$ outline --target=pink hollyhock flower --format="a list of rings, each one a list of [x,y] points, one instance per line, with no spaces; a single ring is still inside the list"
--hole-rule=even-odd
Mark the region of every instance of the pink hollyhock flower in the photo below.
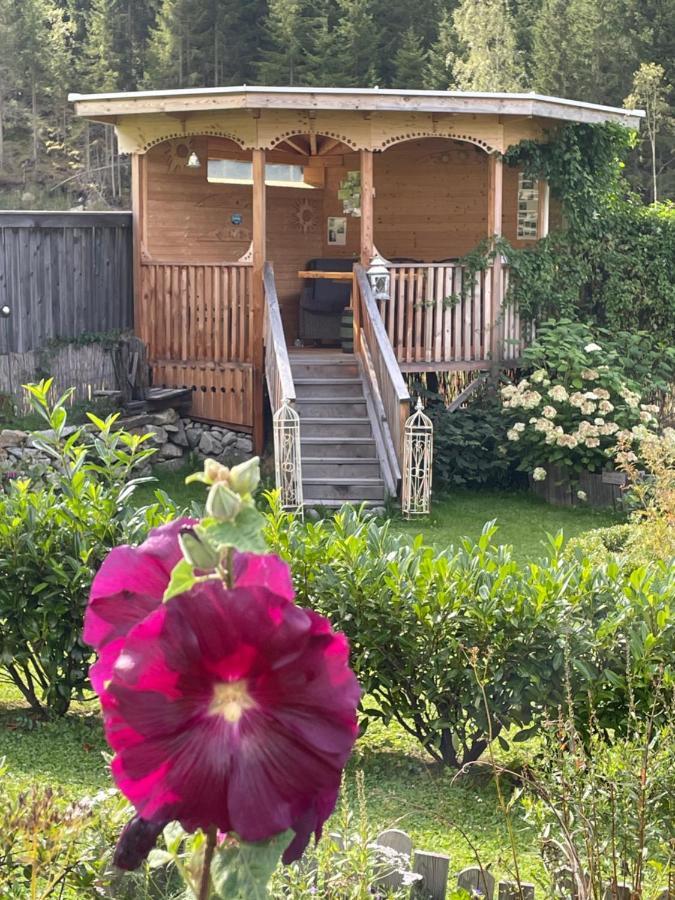
[[[288,567],[274,556],[236,555],[232,590],[219,581],[197,584],[189,591],[162,604],[161,582],[169,582],[163,566],[184,522],[159,529],[132,555],[127,547],[112,551],[93,585],[85,637],[102,653],[93,680],[101,697],[107,738],[115,753],[112,769],[116,782],[140,815],[125,831],[115,858],[127,868],[141,863],[151,836],[170,820],[179,820],[187,831],[215,826],[222,832],[233,832],[246,841],[257,842],[292,828],[296,835],[284,854],[284,862],[299,858],[313,833],[317,834],[335,806],[341,775],[357,735],[356,712],[360,691],[348,664],[347,638],[333,632],[326,618],[295,606]],[[136,584],[129,559],[136,563]]]
[[[146,541],[138,547],[123,545],[112,550],[105,559],[93,581],[84,621],[83,640],[94,648],[99,655],[98,662],[90,668],[90,679],[95,691],[100,694],[124,643],[124,639],[132,627],[141,621],[153,610],[160,606],[174,567],[183,558],[178,539],[181,529],[197,524],[195,519],[181,518],[151,531]],[[251,583],[265,584],[273,591],[290,600],[294,597],[289,568],[272,555],[234,554],[234,574],[236,583],[241,586]]]

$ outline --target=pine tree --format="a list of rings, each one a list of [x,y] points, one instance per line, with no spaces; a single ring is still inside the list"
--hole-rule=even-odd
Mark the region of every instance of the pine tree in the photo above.
[[[338,0],[340,16],[336,31],[337,37],[336,48],[340,66],[340,70],[336,84],[341,86],[372,87],[377,84],[378,75],[375,57],[375,50],[377,46],[378,30],[374,19],[371,0]]]
[[[427,55],[427,61],[424,71],[424,87],[431,90],[447,90],[452,86],[454,77],[453,70],[458,51],[458,42],[451,16],[448,12],[444,12],[439,23],[438,34]]]
[[[5,142],[6,104],[15,86],[15,73],[13,61],[16,50],[15,43],[15,35],[10,10],[13,0],[0,0],[0,172],[5,168]]]
[[[421,88],[424,83],[424,74],[426,58],[421,39],[411,27],[404,34],[395,56],[395,62],[393,86],[404,89],[410,89]]]
[[[306,0],[270,0],[267,18],[264,27],[264,48],[261,53],[261,61],[258,68],[258,78],[263,84],[274,85],[300,85],[306,83],[307,67],[307,52],[311,52],[315,39],[315,28],[322,29],[322,21],[326,16],[317,15],[313,5]]]
[[[208,61],[211,57],[210,50],[214,33],[213,10],[201,0],[162,0],[155,26],[152,30],[148,44],[146,69],[144,80],[146,86],[156,88],[204,86],[208,83]]]
[[[505,0],[463,0],[453,14],[455,29],[464,53],[455,61],[453,72],[458,88],[462,90],[489,91],[517,91],[523,89],[525,79],[522,59],[517,47],[513,22]]]

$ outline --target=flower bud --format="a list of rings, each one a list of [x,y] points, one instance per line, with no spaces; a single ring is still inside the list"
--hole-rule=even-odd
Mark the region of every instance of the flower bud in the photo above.
[[[209,492],[206,503],[206,509],[207,515],[220,520],[231,521],[235,519],[242,507],[242,502],[240,497],[221,482],[216,482],[212,486]]]
[[[247,461],[232,468],[229,473],[229,482],[231,489],[241,495],[252,493],[258,485],[260,478],[260,464],[259,457],[256,456]]]
[[[209,458],[205,460],[204,467],[204,472],[209,484],[210,483],[223,482],[227,483],[230,471],[228,467],[220,463],[213,459]]]
[[[132,871],[139,868],[155,845],[160,834],[167,823],[162,821],[158,823],[145,820],[136,815],[124,828],[118,841],[112,863],[118,868],[125,871]]]
[[[218,564],[220,559],[217,553],[206,540],[203,539],[193,527],[187,527],[180,530],[179,537],[179,542],[184,558],[195,568],[203,570],[213,570]]]

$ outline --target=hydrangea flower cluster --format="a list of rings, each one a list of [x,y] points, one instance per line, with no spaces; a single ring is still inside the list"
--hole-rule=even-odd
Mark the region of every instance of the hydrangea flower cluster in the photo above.
[[[296,606],[290,570],[282,560],[265,552],[259,528],[263,521],[251,498],[259,478],[257,461],[229,470],[209,459],[199,478],[210,486],[203,520],[179,519],[152,531],[140,547],[121,546],[111,551],[94,579],[85,619],[84,638],[99,654],[89,676],[101,702],[107,739],[114,752],[112,777],[138,812],[121,835],[114,861],[123,869],[138,868],[167,824],[177,820],[186,832],[204,831],[209,842],[199,886],[192,885],[196,896],[209,896],[209,868],[225,834],[256,845],[282,836],[283,860],[299,859],[312,834],[318,835],[336,803],[342,773],[357,734],[356,710],[361,690],[348,664],[348,643],[320,614]]]
[[[530,472],[536,482],[546,479],[546,464],[565,465],[573,471],[598,471],[611,465],[621,443],[621,453],[638,455],[641,439],[658,429],[658,407],[643,403],[636,386],[627,382],[608,366],[600,363],[601,347],[595,343],[588,343],[584,349],[589,356],[588,364],[558,369],[541,366],[515,384],[508,384],[501,389],[502,409],[512,422],[507,434],[508,441],[516,445],[522,470]]]

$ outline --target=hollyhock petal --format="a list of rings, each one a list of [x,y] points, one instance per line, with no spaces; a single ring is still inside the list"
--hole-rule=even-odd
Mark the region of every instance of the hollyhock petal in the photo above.
[[[254,587],[265,588],[283,597],[287,600],[292,601],[295,595],[289,566],[278,557],[270,554],[261,555],[249,553],[236,553],[234,559],[234,587]]]
[[[343,636],[334,634],[326,620],[293,604],[287,567],[278,560],[240,555],[234,589],[228,591],[219,580],[201,584],[154,610],[130,630],[117,654],[104,695],[104,719],[107,739],[116,753],[112,768],[115,781],[144,819],[158,821],[177,819],[189,831],[214,825],[224,832],[233,830],[247,841],[263,840],[292,827],[297,834],[286,854],[294,859],[334,808],[342,771],[355,740],[359,687],[348,665],[348,645]]]
[[[338,796],[339,788],[335,790],[317,795],[312,806],[308,806],[294,823],[292,827],[295,832],[295,836],[284,852],[282,858],[283,864],[289,864],[300,859],[306,848],[313,833],[316,841],[320,840],[322,832],[323,824],[329,817],[335,808]]]
[[[84,641],[99,650],[111,641],[126,635],[130,629],[160,603],[170,579],[171,571],[182,557],[177,537],[181,528],[195,524],[195,520],[183,518],[152,530],[147,540],[138,547],[122,546],[115,548],[108,554],[93,581],[87,610],[85,616],[83,637]]]

